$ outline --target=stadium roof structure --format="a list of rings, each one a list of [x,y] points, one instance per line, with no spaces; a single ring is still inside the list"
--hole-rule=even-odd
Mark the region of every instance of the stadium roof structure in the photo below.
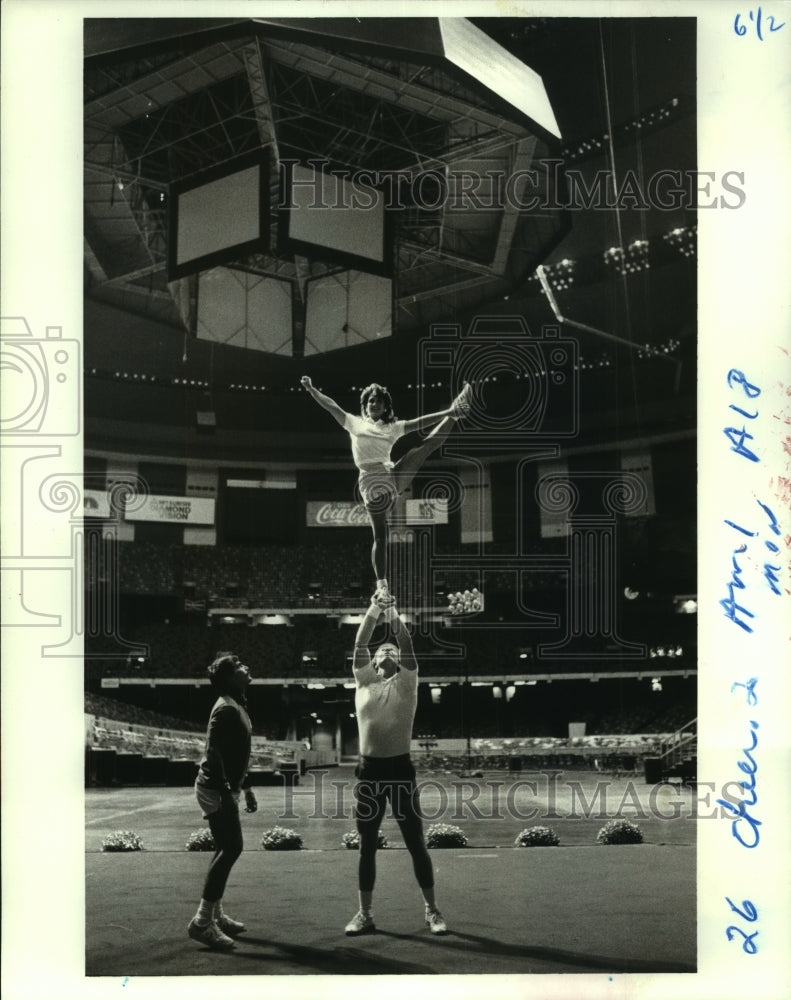
[[[134,311],[145,296],[147,316],[194,331],[196,284],[168,279],[169,201],[174,184],[255,151],[265,150],[269,165],[269,247],[263,252],[244,253],[228,264],[232,270],[290,285],[292,301],[304,303],[309,282],[350,271],[326,254],[282,245],[282,164],[321,162],[323,172],[391,178],[398,171],[408,182],[398,181],[391,260],[385,262],[393,277],[391,331],[415,330],[508,293],[527,278],[568,231],[570,222],[561,208],[529,213],[501,193],[503,180],[535,169],[544,202],[551,198],[553,178],[545,162],[559,153],[561,134],[541,77],[466,18],[270,19],[98,19],[85,21],[85,279],[91,296]],[[345,341],[307,342],[295,321],[293,343],[264,343],[264,349],[298,356],[369,339],[360,322]]]
[[[431,330],[450,323],[468,329],[478,315],[521,319],[534,339],[546,324],[559,325],[578,343],[583,387],[580,447],[695,434],[696,222],[695,18],[497,18],[86,19],[84,41],[84,168],[85,413],[88,448],[124,453],[212,455],[222,460],[291,461],[293,455],[337,462],[333,441],[310,422],[300,396],[299,377],[305,373],[347,408],[356,407],[363,378],[387,382],[402,413],[447,406],[449,389],[445,375],[428,378],[421,367],[422,343]],[[361,274],[338,257],[281,240],[282,193],[276,164],[314,160],[341,174],[405,172],[429,179],[420,193],[394,212],[388,327],[372,329],[365,308],[350,309],[350,286]],[[169,280],[170,213],[175,191],[207,172],[224,170],[248,156],[268,162],[266,249],[245,250],[217,267]],[[582,203],[532,211],[494,203],[495,177],[511,178],[530,169],[548,184],[575,175]],[[453,173],[479,177],[474,211],[427,204]],[[484,403],[506,413],[509,391],[519,398],[521,383],[506,369],[493,387],[480,389]],[[671,206],[638,204],[653,178],[686,188]],[[587,204],[585,195],[603,178],[629,186],[618,205]],[[321,310],[318,335],[311,327],[311,305],[320,289],[333,307]],[[217,417],[211,434],[195,418],[204,411]],[[271,317],[280,302],[283,333],[272,334]]]

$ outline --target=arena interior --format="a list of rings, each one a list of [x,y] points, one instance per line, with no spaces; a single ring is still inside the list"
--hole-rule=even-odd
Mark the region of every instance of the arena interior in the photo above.
[[[421,673],[412,751],[420,773],[440,781],[558,772],[633,781],[644,796],[661,783],[694,784],[697,734],[696,447],[696,151],[694,18],[86,20],[84,83],[85,744],[89,855],[111,827],[139,828],[157,796],[182,795],[181,823],[201,825],[190,791],[213,698],[205,668],[219,649],[236,651],[255,676],[247,697],[255,731],[251,782],[267,795],[304,787],[316,769],[347,776],[358,752],[351,656],[356,627],[374,589],[370,527],[360,501],[346,433],[299,386],[302,375],[354,414],[364,385],[387,385],[399,418],[441,410],[470,382],[474,406],[419,474],[391,518],[390,586],[412,634]],[[655,904],[646,902],[638,943],[597,943],[599,959],[575,962],[568,944],[532,954],[517,935],[505,951],[474,945],[481,971],[671,970],[694,969],[694,869],[667,862],[687,882],[686,943],[659,955],[647,945]],[[223,972],[424,972],[405,940],[382,966],[371,945],[344,969],[312,941],[311,959],[282,943],[278,960]],[[102,905],[124,880],[97,854],[88,932],[89,972],[107,975],[115,948],[144,975],[147,961],[102,938]],[[491,846],[492,833],[478,820],[470,846]],[[191,900],[200,875],[179,876],[179,894]],[[151,833],[164,852],[184,849],[178,840]],[[162,955],[153,966],[166,975],[183,971]],[[299,887],[322,877],[317,854]],[[452,972],[464,940],[436,968]]]

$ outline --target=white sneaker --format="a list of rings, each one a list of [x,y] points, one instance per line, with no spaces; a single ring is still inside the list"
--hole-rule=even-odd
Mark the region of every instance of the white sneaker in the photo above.
[[[239,921],[234,920],[226,914],[220,915],[215,921],[220,931],[229,936],[233,937],[244,932],[246,928],[245,924]]]
[[[471,408],[471,386],[466,382],[463,389],[452,403],[451,408],[455,417],[459,417],[468,414]]]
[[[383,583],[378,586],[374,596],[377,603],[381,606],[385,607],[395,603],[395,598],[390,594],[388,583]]]
[[[235,947],[234,941],[220,930],[216,922],[212,921],[205,925],[199,925],[194,918],[188,926],[188,936],[212,949],[217,950],[228,950]]]
[[[360,910],[354,916],[345,927],[345,933],[349,936],[356,936],[369,933],[374,933],[376,929],[372,914],[365,914]]]
[[[430,928],[431,933],[439,935],[446,934],[448,930],[447,925],[442,914],[438,909],[430,910],[427,908],[425,914],[426,925]]]

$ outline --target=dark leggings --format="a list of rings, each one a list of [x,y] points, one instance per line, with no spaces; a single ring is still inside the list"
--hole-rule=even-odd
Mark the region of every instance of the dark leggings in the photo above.
[[[360,779],[355,789],[356,806],[355,810],[356,824],[360,839],[358,874],[359,889],[365,893],[373,890],[376,877],[376,857],[379,830],[389,800],[405,844],[410,853],[417,882],[422,889],[431,889],[434,884],[433,866],[424,840],[422,822],[419,812],[419,795],[414,776],[414,769],[407,758],[365,758],[356,771]],[[404,777],[373,777],[387,771],[404,773]],[[376,767],[379,762],[385,767]]]
[[[204,884],[203,899],[214,903],[222,898],[230,871],[243,851],[243,841],[238,806],[234,803],[222,806],[220,810],[209,815],[208,820],[216,849]]]

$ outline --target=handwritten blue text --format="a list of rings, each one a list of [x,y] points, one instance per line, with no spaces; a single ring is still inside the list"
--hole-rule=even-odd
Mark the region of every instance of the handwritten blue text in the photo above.
[[[750,720],[751,745],[743,749],[744,760],[737,761],[737,768],[747,776],[747,780],[742,780],[734,783],[746,794],[736,802],[723,798],[716,800],[729,814],[735,817],[731,824],[731,835],[745,848],[754,849],[760,842],[759,827],[763,824],[748,811],[757,804],[756,778],[758,766],[753,753],[758,743],[757,731],[760,724],[754,720]]]
[[[742,939],[742,947],[746,954],[755,954],[758,949],[754,939],[758,936],[758,931],[748,934],[736,925],[729,925],[726,930],[726,934],[729,941],[733,940],[734,934],[739,934]],[[725,897],[726,902],[730,905],[731,910],[743,918],[746,922],[751,923],[757,920],[758,914],[757,910],[753,903],[749,900],[744,900],[740,908],[736,906],[730,898]]]
[[[764,17],[766,18],[768,30],[770,34],[779,30],[785,26],[785,22],[777,24],[774,15],[764,15],[761,7],[759,6],[756,11],[750,10],[748,16],[750,20],[755,28],[756,34],[760,41],[764,41]],[[734,30],[737,35],[742,37],[748,34],[748,26],[742,22],[742,16],[739,12],[736,16],[734,23]]]
[[[743,563],[748,551],[748,543],[745,541],[731,552],[731,578],[726,585],[727,596],[719,601],[726,616],[743,630],[751,634],[753,630],[747,619],[755,619],[755,614],[743,603],[736,599],[736,591],[746,591],[748,585],[743,578],[744,568]],[[782,564],[766,560],[763,564],[763,578],[773,594],[781,595],[779,575]],[[781,534],[780,524],[775,514],[769,506],[758,500],[757,503],[766,515],[768,520],[764,530],[776,536]],[[745,527],[729,519],[724,519],[724,523],[748,539],[758,538],[760,532]],[[763,539],[764,551],[775,555],[780,551],[779,546],[770,537]]]

